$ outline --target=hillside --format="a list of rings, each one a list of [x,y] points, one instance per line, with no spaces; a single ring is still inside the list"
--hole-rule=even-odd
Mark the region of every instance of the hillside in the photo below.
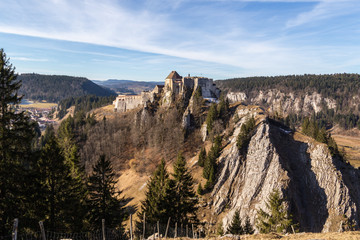
[[[18,80],[22,80],[22,86],[19,91],[19,94],[23,94],[25,99],[35,100],[38,101],[45,100],[49,102],[59,102],[60,100],[75,96],[92,95],[103,96],[107,96],[116,95],[116,93],[106,88],[100,86],[85,78],[68,76],[56,75],[25,74],[18,75]]]
[[[156,82],[138,81],[126,80],[108,79],[110,80],[103,81],[93,80],[93,82],[99,85],[110,89],[118,93],[119,94],[138,94],[142,92],[140,91],[149,91],[153,90],[156,85],[160,85],[164,83],[162,82]]]
[[[286,200],[287,209],[291,213],[301,232],[327,232],[338,231],[347,227],[346,221],[354,221],[357,227],[359,220],[358,207],[360,200],[360,190],[356,183],[360,176],[359,170],[346,163],[337,155],[331,153],[328,146],[289,128],[281,123],[270,118],[269,112],[258,106],[246,105],[237,103],[229,106],[226,111],[222,110],[222,103],[215,105],[218,112],[214,120],[212,130],[206,127],[213,107],[209,103],[205,103],[199,112],[195,111],[195,94],[184,94],[178,99],[172,100],[169,104],[164,101],[168,92],[163,92],[159,98],[150,104],[124,113],[116,113],[106,110],[96,110],[98,123],[88,131],[86,141],[82,143],[81,154],[87,171],[101,152],[110,156],[119,178],[118,186],[129,199],[132,213],[140,206],[140,201],[144,199],[148,179],[162,158],[166,160],[168,172],[172,172],[172,166],[178,152],[183,152],[197,188],[200,183],[205,186],[207,181],[203,176],[203,167],[199,166],[198,155],[203,146],[209,154],[215,135],[220,135],[222,148],[216,161],[215,182],[198,196],[200,201],[198,215],[200,222],[209,224],[209,231],[216,232],[219,227],[227,228],[234,214],[235,210],[239,210],[242,219],[248,216],[252,225],[256,227],[257,209],[266,209],[266,200],[273,189],[278,189]],[[246,150],[240,150],[237,144],[238,138],[246,121],[255,116],[256,126],[251,135]],[[190,119],[199,119],[199,123],[192,121],[183,131],[179,126],[183,124],[189,111],[183,109],[190,109]],[[229,118],[221,118],[222,114],[229,115]],[[106,122],[101,120],[106,115]]]
[[[290,125],[299,126],[304,117],[314,117],[323,124],[321,125],[328,129],[337,124],[344,129],[360,128],[360,90],[360,74],[345,74],[319,75],[297,75],[266,77],[258,77],[238,78],[216,81],[216,83],[226,94],[230,101],[234,102],[239,101],[249,104],[257,104],[267,109],[272,115],[283,118],[289,118],[286,120]]]
[[[39,184],[48,184],[43,179],[55,172],[60,184],[59,189],[68,187],[66,198],[62,195],[55,197],[60,201],[73,198],[79,202],[70,209],[71,201],[58,207],[63,211],[79,209],[76,218],[67,219],[68,213],[64,214],[64,220],[58,221],[56,225],[72,223],[74,219],[80,222],[79,227],[72,224],[62,227],[74,231],[89,228],[86,224],[89,209],[86,200],[105,189],[100,187],[94,194],[85,190],[98,179],[91,176],[104,176],[105,169],[111,178],[111,187],[117,207],[110,212],[119,217],[120,207],[125,206],[126,215],[132,214],[137,226],[137,236],[139,236],[142,217],[146,215],[147,237],[153,234],[152,228],[159,222],[159,229],[163,232],[167,222],[171,225],[168,233],[173,237],[174,229],[180,228],[181,235],[199,233],[203,236],[225,235],[236,215],[251,229],[246,233],[271,232],[335,232],[359,229],[360,188],[358,184],[360,171],[349,164],[331,136],[324,128],[319,129],[318,122],[306,119],[301,128],[291,129],[281,117],[272,115],[271,109],[239,102],[231,104],[222,97],[216,102],[205,98],[204,92],[214,97],[218,91],[210,78],[173,78],[176,74],[170,74],[166,80],[165,87],[149,93],[153,96],[142,103],[127,107],[122,111],[113,111],[111,106],[97,108],[108,103],[112,100],[89,96],[70,99],[61,103],[63,109],[75,104],[69,118],[63,119],[55,132],[49,127],[43,135],[35,139],[35,146],[42,150],[39,160],[43,165],[34,169]],[[35,223],[49,213],[41,213],[25,191],[23,196],[36,214],[28,220]],[[269,213],[269,229],[258,223],[265,210]],[[276,207],[270,206],[269,199],[277,193]],[[348,139],[342,139],[342,144],[355,149],[356,145],[350,145]],[[36,183],[31,189],[35,192],[40,189]],[[46,172],[42,172],[48,164],[53,167]],[[130,103],[136,96],[129,96],[126,103]],[[187,208],[181,207],[183,203],[190,203]],[[78,184],[76,188],[71,190],[74,184]]]

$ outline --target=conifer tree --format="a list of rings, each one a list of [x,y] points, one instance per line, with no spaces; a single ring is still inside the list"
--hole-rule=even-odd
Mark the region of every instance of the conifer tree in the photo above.
[[[229,115],[229,102],[227,97],[225,101],[223,94],[220,98],[220,101],[217,107],[218,117],[224,121],[224,124],[227,120]]]
[[[207,127],[207,131],[210,132],[212,131],[214,124],[214,123],[218,116],[217,108],[215,103],[214,103],[210,106],[209,110],[206,120]]]
[[[53,231],[57,230],[68,231],[80,231],[83,225],[82,221],[84,218],[85,212],[83,208],[85,199],[84,187],[72,177],[70,165],[66,163],[60,147],[58,143],[54,132],[50,130],[47,142],[42,150],[40,159],[38,162],[39,182],[41,186],[40,195],[42,199],[39,203],[38,213],[45,218],[49,229]]]
[[[232,221],[227,230],[227,234],[228,233],[236,235],[242,235],[244,232],[241,221],[240,216],[239,210],[236,210],[234,215]]]
[[[221,142],[222,140],[220,136],[214,137],[214,141],[212,146],[205,160],[204,165],[203,173],[203,177],[208,180],[204,188],[208,188],[212,186],[215,181],[215,177],[217,168],[216,160],[220,155],[221,147]]]
[[[198,200],[196,196],[195,192],[193,188],[194,184],[193,179],[189,171],[186,166],[186,162],[181,152],[180,152],[174,165],[174,171],[173,175],[174,187],[173,194],[174,192],[174,210],[173,215],[175,220],[181,223],[195,222],[197,220],[196,215],[197,206]]]
[[[201,121],[200,116],[202,112],[202,108],[204,99],[203,100],[202,94],[202,90],[200,86],[198,86],[194,94],[193,100],[192,113],[194,118],[195,126],[197,126],[197,127],[201,125]]]
[[[35,126],[25,114],[24,112],[16,112],[16,107],[21,101],[22,97],[18,96],[18,91],[21,85],[21,81],[17,81],[17,76],[15,73],[15,69],[10,63],[3,50],[4,49],[0,49],[0,200],[0,234],[5,235],[11,231],[13,219],[25,216],[28,211],[26,205],[28,185],[29,181],[26,180],[27,172],[34,166],[34,162],[32,158],[32,141],[35,135]]]
[[[122,222],[124,219],[124,213],[123,200],[120,196],[121,192],[117,190],[115,185],[116,183],[115,174],[111,165],[111,162],[107,159],[105,155],[101,155],[93,168],[93,172],[89,179],[88,187],[89,197],[88,202],[90,210],[89,211],[89,220],[91,225],[93,229],[98,229],[101,225],[102,219],[105,219],[107,226],[113,228],[122,228]]]
[[[213,145],[210,150],[205,160],[203,171],[203,176],[205,179],[209,179],[211,174],[214,174],[216,162],[216,154],[215,150],[214,145]]]
[[[255,230],[254,229],[250,222],[250,220],[248,216],[246,216],[245,221],[243,228],[245,234],[253,234]]]
[[[202,195],[203,193],[203,188],[201,183],[199,183],[197,191],[198,195]]]
[[[199,166],[204,167],[204,165],[206,158],[206,151],[204,147],[203,147],[200,152],[199,154],[198,163]]]
[[[237,141],[237,146],[241,154],[246,154],[248,146],[254,131],[255,127],[255,119],[252,117],[242,124],[239,135],[238,134]]]
[[[266,205],[267,211],[259,209],[257,213],[257,227],[261,233],[278,232],[289,232],[292,224],[293,226],[293,221],[291,216],[288,212],[284,204],[284,199],[280,195],[279,190],[273,190],[268,199]]]
[[[174,196],[173,190],[174,186],[173,181],[170,181],[169,175],[165,167],[165,162],[163,158],[155,171],[149,180],[147,184],[146,198],[141,204],[140,210],[137,215],[139,220],[136,224],[137,232],[142,232],[143,220],[143,216],[145,212],[146,218],[146,224],[154,224],[158,221],[161,223],[166,224],[169,217],[173,216],[174,206],[173,208]],[[147,228],[146,237],[152,233],[149,228]]]

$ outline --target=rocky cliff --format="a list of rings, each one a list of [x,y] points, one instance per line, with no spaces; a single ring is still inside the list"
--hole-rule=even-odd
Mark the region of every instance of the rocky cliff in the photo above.
[[[276,123],[259,114],[259,108],[238,108],[235,114],[239,120],[236,124],[233,133],[229,138],[219,160],[218,178],[211,194],[212,200],[211,207],[214,214],[226,213],[222,220],[224,229],[228,226],[236,210],[239,210],[242,220],[248,215],[252,224],[256,223],[256,213],[259,208],[266,209],[265,204],[268,197],[273,189],[279,189],[283,196],[287,199],[286,204],[289,210],[293,214],[295,221],[299,223],[301,231],[325,232],[330,231],[338,231],[345,219],[354,220],[359,226],[360,189],[358,183],[360,175],[357,169],[332,157],[329,152],[326,145],[318,143],[298,133],[293,133]],[[256,116],[258,124],[255,133],[252,137],[247,152],[245,156],[240,155],[236,145],[236,139],[242,125],[250,115]]]
[[[315,92],[303,94],[298,94],[294,92],[286,93],[279,90],[273,89],[264,91],[260,91],[255,96],[250,98],[243,92],[229,92],[226,97],[232,102],[245,102],[253,104],[261,105],[265,105],[269,107],[269,112],[277,112],[282,114],[297,113],[303,112],[304,113],[310,113],[314,111],[316,113],[326,109],[336,109],[337,105],[336,100],[331,98],[325,98],[320,94]],[[349,104],[355,107],[357,106],[356,99],[352,99],[354,100]]]

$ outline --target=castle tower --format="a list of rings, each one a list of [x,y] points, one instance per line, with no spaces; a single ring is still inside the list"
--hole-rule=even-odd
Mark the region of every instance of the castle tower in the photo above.
[[[166,77],[165,82],[165,89],[170,91],[176,94],[179,94],[181,88],[182,82],[182,77],[175,71],[173,71]]]

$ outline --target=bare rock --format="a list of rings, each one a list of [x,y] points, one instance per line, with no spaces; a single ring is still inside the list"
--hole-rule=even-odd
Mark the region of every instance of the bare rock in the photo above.
[[[218,160],[219,168],[218,177],[211,194],[213,200],[212,209],[215,214],[228,211],[223,220],[223,228],[227,228],[236,210],[239,210],[242,219],[249,215],[251,224],[255,225],[257,209],[266,209],[265,203],[272,190],[277,188],[286,199],[286,206],[293,215],[296,222],[300,223],[300,230],[305,231],[320,232],[337,231],[344,215],[349,219],[355,220],[358,226],[359,220],[360,189],[357,183],[360,175],[358,170],[332,157],[325,144],[296,141],[293,136],[279,127],[266,121],[261,122],[258,126],[255,133],[251,139],[246,156],[240,155],[236,145],[236,138],[246,117],[243,117],[237,124],[233,134]]]

